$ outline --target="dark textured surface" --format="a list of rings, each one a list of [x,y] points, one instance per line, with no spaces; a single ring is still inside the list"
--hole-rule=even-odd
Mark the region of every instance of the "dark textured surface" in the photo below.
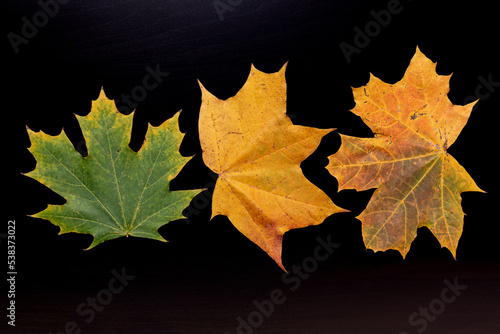
[[[243,1],[220,19],[211,1],[68,1],[15,55],[6,34],[21,32],[24,16],[29,20],[40,8],[35,1],[3,1],[4,77],[2,133],[5,221],[16,219],[17,305],[16,329],[7,326],[3,315],[1,333],[60,333],[73,320],[82,333],[237,333],[238,317],[245,319],[257,309],[253,302],[269,299],[272,291],[278,288],[286,299],[252,332],[257,333],[416,333],[423,327],[409,324],[410,315],[433,302],[453,279],[468,287],[431,322],[423,333],[500,334],[500,274],[497,207],[496,126],[494,117],[499,109],[498,30],[496,7],[486,1],[462,2],[401,1],[402,10],[363,47],[347,61],[339,46],[342,41],[355,46],[356,28],[363,30],[368,23],[376,22],[371,12],[387,8],[388,1]],[[332,216],[319,226],[292,231],[285,234],[283,262],[292,274],[287,279],[271,259],[237,232],[225,217],[210,219],[210,205],[205,194],[196,199],[201,212],[191,217],[189,225],[179,220],[159,229],[169,244],[133,238],[117,239],[85,252],[92,239],[85,235],[57,235],[58,228],[48,222],[28,217],[49,204],[62,204],[65,200],[22,174],[34,169],[36,163],[29,153],[26,126],[55,135],[64,129],[77,148],[83,151],[85,147],[73,114],[86,115],[102,85],[109,98],[122,99],[143,83],[147,66],[171,73],[137,105],[131,147],[136,150],[140,147],[148,121],[156,126],[181,109],[180,126],[186,134],[180,153],[195,156],[172,184],[172,189],[210,188],[213,180],[201,159],[197,123],[201,95],[196,79],[221,99],[235,94],[245,81],[252,62],[263,71],[277,71],[287,60],[288,112],[295,124],[337,129],[347,135],[370,136],[368,129],[349,111],[354,105],[350,88],[366,84],[370,72],[387,82],[400,80],[417,46],[431,59],[438,62],[438,74],[452,74],[449,98],[458,105],[470,101],[475,96],[482,98],[461,135],[449,150],[487,194],[463,193],[465,225],[455,261],[427,230],[420,230],[405,261],[396,252],[368,253],[362,243],[360,222],[354,218],[365,206],[372,192],[337,191],[337,182],[326,172],[327,157],[338,149],[340,142],[337,132],[327,135],[317,152],[303,164],[304,174],[341,206],[353,212]],[[123,268],[134,277],[88,324],[76,308],[108,287],[113,273]],[[304,279],[293,270],[314,253],[318,237],[328,238],[341,246]]]

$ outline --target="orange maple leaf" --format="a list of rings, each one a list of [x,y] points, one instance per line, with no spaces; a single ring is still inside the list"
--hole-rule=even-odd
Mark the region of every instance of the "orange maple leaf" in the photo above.
[[[327,195],[305,178],[299,164],[317,149],[322,137],[333,130],[294,125],[286,115],[286,98],[285,65],[278,73],[268,74],[258,71],[252,66],[248,80],[236,95],[226,100],[221,100],[211,94],[200,84],[202,91],[202,103],[199,120],[200,140],[203,152],[203,160],[210,169],[219,175],[213,194],[212,217],[219,215],[226,215],[237,229],[266,252],[284,270],[281,258],[283,234],[290,229],[319,224],[330,215],[344,210],[336,206]]]
[[[394,84],[388,84],[371,75],[368,85],[352,89],[356,104],[352,112],[361,117],[375,134],[375,138],[360,138],[342,135],[342,144],[338,152],[330,157],[327,169],[339,180],[339,190],[350,188],[358,191],[377,188],[366,208],[358,217],[362,222],[362,233],[366,247],[378,251],[396,249],[405,257],[416,234],[417,228],[425,226],[431,230],[443,247],[449,248],[454,257],[462,231],[464,214],[461,207],[461,193],[467,191],[481,191],[467,172],[447,151],[456,139],[469,118],[474,102],[464,106],[453,105],[447,96],[450,76],[438,75],[435,70],[436,64],[424,56],[418,48],[402,80]]]

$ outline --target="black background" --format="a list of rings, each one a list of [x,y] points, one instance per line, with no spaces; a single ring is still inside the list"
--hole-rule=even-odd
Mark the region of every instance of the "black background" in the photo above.
[[[237,333],[238,317],[245,319],[256,309],[252,302],[268,299],[273,289],[281,289],[287,299],[253,331],[259,333],[415,333],[422,327],[409,324],[409,316],[439,297],[447,279],[469,287],[433,321],[429,321],[424,333],[500,333],[500,265],[496,159],[498,154],[496,123],[500,86],[487,89],[479,78],[500,82],[497,7],[488,1],[401,1],[402,8],[348,63],[339,46],[342,41],[355,46],[355,26],[363,30],[367,23],[375,21],[369,11],[386,9],[388,1],[355,1],[243,0],[220,19],[212,0],[136,1],[70,1],[15,53],[6,35],[10,32],[21,34],[23,16],[30,20],[40,8],[35,1],[4,0],[2,11],[4,34],[2,148],[5,226],[8,220],[16,220],[16,328],[5,326],[8,319],[3,315],[2,328],[11,333],[60,333],[71,320],[84,333]],[[57,136],[63,128],[78,149],[85,149],[74,114],[86,116],[102,85],[108,97],[115,100],[141,83],[147,66],[171,73],[157,89],[150,91],[135,111],[131,147],[139,149],[148,122],[157,126],[181,109],[180,128],[186,133],[180,152],[193,158],[171,185],[172,190],[204,188],[212,181],[208,168],[202,162],[197,125],[201,96],[197,78],[219,99],[234,95],[243,85],[253,62],[259,70],[274,72],[287,61],[288,112],[295,124],[336,129],[341,133],[370,137],[370,131],[349,111],[354,105],[351,88],[367,84],[370,72],[387,82],[397,82],[402,76],[417,47],[437,65],[438,74],[452,74],[449,97],[454,104],[463,104],[479,93],[481,98],[468,123],[449,151],[467,170],[486,194],[464,192],[462,203],[466,218],[455,261],[427,229],[420,229],[405,260],[395,250],[375,254],[363,246],[360,222],[354,218],[365,206],[372,192],[337,191],[337,181],[326,171],[327,157],[337,150],[341,141],[337,131],[326,136],[318,150],[302,164],[304,174],[339,205],[353,212],[328,217],[323,224],[285,233],[283,261],[288,269],[312,255],[318,238],[330,237],[341,246],[294,290],[282,278],[283,271],[262,251],[239,233],[225,216],[210,219],[210,203],[189,221],[175,221],[159,229],[169,244],[135,238],[118,238],[85,252],[93,237],[76,234],[57,235],[59,228],[44,220],[28,217],[51,204],[64,204],[64,199],[23,174],[35,169],[36,162],[28,151],[29,141],[25,127]],[[76,313],[77,306],[107,287],[114,269],[136,277],[89,323]],[[3,237],[1,251],[7,253]],[[2,301],[3,314],[8,303]]]

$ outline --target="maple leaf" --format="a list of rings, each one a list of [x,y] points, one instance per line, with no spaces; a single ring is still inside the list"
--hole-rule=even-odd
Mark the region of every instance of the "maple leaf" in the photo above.
[[[199,122],[200,140],[205,164],[219,176],[213,193],[212,218],[217,215],[226,215],[237,229],[266,252],[285,271],[281,259],[283,234],[290,229],[319,224],[330,215],[344,210],[336,206],[327,195],[305,178],[299,164],[316,150],[323,136],[334,129],[320,129],[294,125],[286,114],[286,98],[285,65],[279,72],[271,74],[260,72],[252,66],[250,74],[245,84],[235,96],[225,100],[221,100],[211,94],[200,84],[202,91],[202,103]]]
[[[37,161],[36,169],[26,175],[40,182],[65,198],[67,202],[63,205],[50,205],[43,211],[32,216],[45,219],[60,227],[60,234],[71,232],[91,234],[94,238],[89,249],[105,241],[124,236],[133,236],[165,241],[158,232],[158,228],[170,221],[183,218],[181,212],[200,190],[170,191],[168,185],[190,158],[182,157],[178,152],[183,135],[178,130],[178,114],[158,127],[149,126],[144,144],[137,154],[128,145],[132,122],[132,114],[125,116],[116,111],[113,101],[108,100],[101,89],[100,97],[93,102],[91,112],[85,117],[77,117],[88,147],[88,155],[84,158],[76,151],[64,132],[57,136],[51,136],[41,132],[37,133],[28,129],[31,144],[30,151]]]
[[[442,246],[448,248],[455,258],[459,238],[462,232],[464,214],[461,207],[461,193],[468,191],[481,191],[467,172],[447,151],[456,139],[469,118],[474,102],[464,106],[453,105],[447,96],[450,76],[438,75],[435,70],[436,65],[417,49],[402,80],[394,84],[388,84],[371,75],[368,85],[352,89],[356,104],[352,112],[361,117],[375,134],[375,138],[360,138],[341,135],[342,145],[337,153],[329,157],[328,171],[339,180],[339,190],[351,188],[359,191],[377,188],[367,206],[358,218],[362,221],[362,233],[366,247],[376,251],[396,248],[405,257],[416,234],[417,228],[425,226],[434,234]]]

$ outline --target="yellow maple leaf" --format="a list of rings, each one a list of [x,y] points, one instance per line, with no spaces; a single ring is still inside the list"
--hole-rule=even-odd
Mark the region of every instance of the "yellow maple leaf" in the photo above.
[[[317,149],[322,137],[333,130],[294,125],[286,115],[286,98],[285,65],[279,72],[268,74],[258,71],[252,66],[248,80],[236,95],[226,100],[221,100],[211,94],[200,84],[202,91],[202,102],[199,121],[200,140],[205,164],[213,171],[219,175],[214,191],[212,209],[212,218],[217,215],[226,215],[237,229],[266,252],[284,270],[281,258],[283,234],[290,229],[319,224],[327,217],[334,213],[344,211],[335,205],[327,195],[305,178],[299,164]]]
[[[396,249],[405,257],[416,234],[417,228],[425,226],[434,234],[443,247],[449,248],[454,257],[462,231],[464,214],[461,207],[461,193],[467,191],[481,191],[467,172],[447,151],[454,142],[469,118],[474,102],[464,106],[453,105],[447,96],[450,76],[438,75],[435,70],[436,65],[417,49],[402,80],[394,84],[388,84],[371,75],[368,85],[352,89],[356,104],[352,112],[362,118],[375,134],[375,138],[360,138],[342,135],[342,144],[338,152],[331,156],[327,169],[339,180],[339,190],[351,188],[359,191],[377,188],[366,208],[358,218],[362,221],[362,233],[366,247],[377,251]]]

